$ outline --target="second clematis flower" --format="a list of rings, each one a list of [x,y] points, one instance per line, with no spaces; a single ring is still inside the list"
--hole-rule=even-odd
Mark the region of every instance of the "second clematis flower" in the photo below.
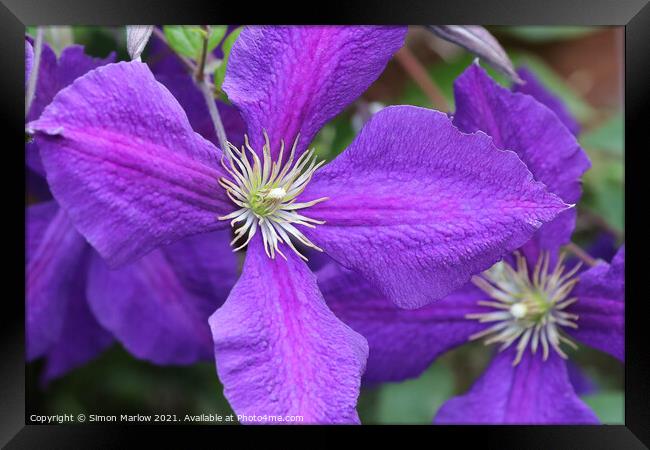
[[[246,27],[232,49],[223,89],[246,123],[248,134],[245,147],[219,149],[192,131],[185,114],[169,91],[155,80],[147,66],[138,62],[112,64],[87,74],[59,94],[38,121],[29,124],[39,143],[51,190],[79,230],[110,264],[117,266],[182,237],[233,226],[235,248],[248,244],[242,274],[225,303],[210,318],[217,368],[226,396],[242,422],[258,422],[266,416],[301,415],[304,423],[357,423],[355,406],[368,352],[366,340],[342,322],[328,309],[300,249],[319,249],[366,278],[400,306],[414,308],[444,296],[528,240],[536,229],[570,207],[535,180],[514,152],[498,150],[486,134],[462,134],[444,113],[413,107],[387,107],[368,122],[348,149],[323,168],[306,148],[321,127],[365,91],[404,42],[404,27]]]
[[[429,306],[408,311],[397,308],[371,285],[360,282],[354,274],[332,263],[319,270],[319,282],[327,302],[336,315],[368,339],[370,348],[366,377],[367,382],[399,381],[420,375],[439,355],[469,341],[482,340],[487,344],[499,344],[499,350],[484,374],[465,395],[448,400],[437,413],[435,422],[449,424],[597,424],[597,417],[577,396],[569,375],[566,348],[576,346],[575,341],[594,347],[622,360],[624,351],[624,248],[620,249],[610,264],[603,261],[581,272],[579,264],[571,268],[564,264],[559,249],[570,241],[576,215],[570,209],[543,226],[528,243],[450,295]],[[455,82],[456,110],[453,121],[463,130],[488,132],[500,147],[512,149],[525,161],[535,177],[568,202],[577,202],[581,196],[580,177],[590,166],[589,160],[570,131],[553,111],[529,95],[511,92],[499,86],[476,64],[472,64]]]

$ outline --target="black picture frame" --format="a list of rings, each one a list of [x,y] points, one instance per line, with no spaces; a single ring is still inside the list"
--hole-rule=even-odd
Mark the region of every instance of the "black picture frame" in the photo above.
[[[10,158],[4,165],[5,203],[8,207],[4,247],[6,284],[11,288],[3,299],[0,360],[0,444],[10,448],[96,448],[131,447],[137,434],[152,446],[157,442],[187,446],[194,439],[206,439],[215,446],[220,444],[225,433],[233,433],[241,445],[260,431],[287,442],[297,433],[325,431],[329,435],[341,434],[404,441],[400,435],[406,434],[411,442],[420,437],[431,445],[438,445],[441,438],[457,447],[475,444],[481,448],[626,449],[648,448],[650,444],[650,354],[645,346],[650,342],[642,292],[643,248],[640,241],[645,212],[643,194],[641,154],[648,151],[647,114],[650,104],[650,7],[647,0],[456,0],[452,2],[425,0],[401,2],[357,0],[339,4],[304,4],[281,7],[277,4],[246,4],[242,2],[149,0],[61,0],[48,2],[32,0],[0,0],[0,45],[3,65],[0,77],[2,123],[6,125],[4,156]],[[331,427],[259,427],[72,425],[26,425],[24,335],[24,265],[19,263],[24,254],[24,222],[16,219],[24,216],[24,159],[20,151],[24,118],[23,77],[24,50],[23,39],[26,25],[119,25],[141,23],[365,23],[524,25],[625,25],[625,94],[626,240],[633,242],[627,248],[626,297],[625,426],[541,426]]]

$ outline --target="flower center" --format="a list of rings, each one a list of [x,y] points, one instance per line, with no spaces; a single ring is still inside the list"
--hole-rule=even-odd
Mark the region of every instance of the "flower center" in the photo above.
[[[306,246],[321,251],[323,250],[314,244],[298,229],[293,225],[301,225],[312,228],[324,222],[301,215],[297,211],[329,199],[325,197],[307,202],[296,202],[296,198],[303,192],[315,172],[325,161],[318,162],[313,150],[306,151],[294,163],[295,151],[299,136],[295,140],[287,161],[283,163],[284,141],[282,141],[277,161],[272,161],[268,135],[264,133],[265,143],[262,149],[262,160],[250,146],[247,135],[241,150],[229,143],[221,163],[231,178],[221,177],[219,182],[231,200],[239,209],[225,216],[221,216],[218,220],[230,220],[232,228],[240,222],[231,245],[241,240],[244,242],[232,251],[237,251],[248,244],[259,228],[262,236],[266,254],[274,260],[276,252],[286,258],[279,248],[279,244],[287,244],[301,259],[308,260],[296,248],[292,242],[292,238]]]
[[[541,253],[531,276],[528,270],[526,259],[516,251],[516,269],[502,260],[479,276],[472,277],[473,283],[489,295],[491,299],[479,301],[478,305],[490,307],[496,310],[482,313],[466,314],[466,318],[475,319],[483,323],[495,322],[495,324],[469,337],[471,341],[485,337],[485,344],[501,343],[500,352],[516,343],[517,352],[512,366],[519,364],[527,346],[534,355],[539,347],[542,347],[543,360],[547,360],[550,347],[563,358],[568,358],[560,347],[562,342],[574,348],[576,344],[563,333],[562,327],[577,328],[578,316],[564,311],[568,306],[576,302],[578,298],[568,297],[579,279],[574,276],[580,267],[580,263],[565,274],[564,254],[560,255],[554,270],[549,272],[550,255],[546,252]]]

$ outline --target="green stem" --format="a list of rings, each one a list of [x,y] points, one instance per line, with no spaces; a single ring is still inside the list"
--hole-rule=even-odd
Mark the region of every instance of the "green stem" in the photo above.
[[[210,30],[207,25],[203,27],[206,34],[203,37],[203,41],[202,50],[197,68],[195,74],[195,80],[205,99],[214,128],[222,151],[226,150],[228,143],[225,129],[215,102],[214,90],[207,84],[205,74],[204,74],[207,55],[208,42],[210,34]]]

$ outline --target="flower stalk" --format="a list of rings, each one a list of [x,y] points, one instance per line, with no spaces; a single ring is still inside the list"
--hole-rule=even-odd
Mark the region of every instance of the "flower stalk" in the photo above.
[[[570,241],[566,246],[567,250],[569,251],[577,257],[583,262],[589,266],[593,267],[597,264],[597,260],[592,257],[585,251],[577,245]]]
[[[415,82],[428,98],[434,107],[443,112],[450,112],[450,106],[439,88],[430,77],[426,70],[412,52],[405,46],[395,53],[396,59],[407,73]]]
[[[205,71],[205,67],[207,56],[208,40],[211,32],[208,25],[202,27],[205,32],[203,36],[203,42],[201,55],[195,73],[195,80],[205,99],[214,128],[219,141],[220,148],[225,152],[228,147],[228,142],[224,126],[215,102],[214,91],[206,82]]]

